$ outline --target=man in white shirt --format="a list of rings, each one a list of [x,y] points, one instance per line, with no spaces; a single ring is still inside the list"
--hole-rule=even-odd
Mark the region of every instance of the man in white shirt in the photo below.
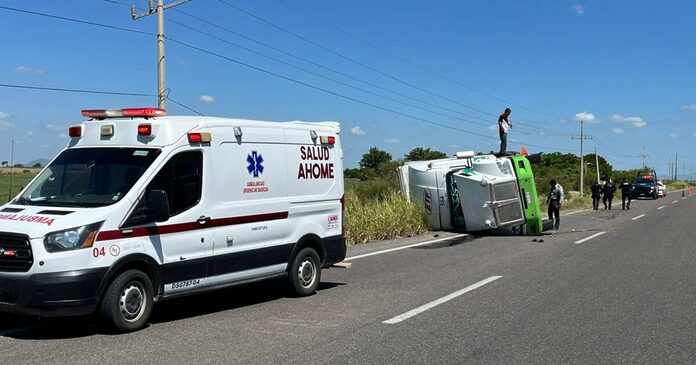
[[[500,141],[500,149],[499,154],[503,155],[506,151],[507,145],[507,135],[508,131],[512,126],[508,118],[511,113],[511,108],[506,108],[504,112],[499,116],[498,121]]]
[[[560,221],[560,209],[564,199],[564,192],[562,186],[554,180],[550,180],[550,186],[551,190],[547,199],[548,205],[548,211],[549,219],[554,222],[554,229],[557,230],[559,229]]]

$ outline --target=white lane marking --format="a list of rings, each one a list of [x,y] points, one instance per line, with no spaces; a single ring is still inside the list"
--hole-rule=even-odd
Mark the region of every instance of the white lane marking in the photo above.
[[[634,221],[639,219],[645,216],[647,214],[642,214],[640,215],[635,217],[630,220],[633,220]]]
[[[678,200],[675,200],[671,203],[675,204],[673,203],[678,203]]]
[[[467,236],[467,234],[459,234],[461,235],[450,236],[424,242],[417,243],[379,251],[354,256],[344,259],[344,261],[348,261],[362,258],[380,254],[397,251],[400,250],[429,244],[446,240],[451,239]]]
[[[424,305],[382,322],[386,324],[396,324],[430,309],[471,291],[496,280],[502,278],[502,276],[492,276],[458,291]]]
[[[564,214],[565,215],[572,215],[580,213],[590,211],[594,209],[585,209],[583,210],[574,211]]]
[[[659,207],[656,209],[660,210],[665,208],[666,206],[665,207],[664,205]]]
[[[601,231],[603,232],[599,232],[592,235],[583,239],[574,242],[574,244],[580,244],[595,238],[600,236],[606,233],[605,231]]]

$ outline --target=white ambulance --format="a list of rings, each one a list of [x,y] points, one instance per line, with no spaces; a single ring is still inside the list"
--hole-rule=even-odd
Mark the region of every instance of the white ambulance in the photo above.
[[[147,323],[155,301],[268,278],[287,277],[294,294],[302,296],[314,293],[320,281],[321,270],[343,260],[346,253],[343,225],[343,165],[338,123],[272,122],[204,117],[168,117],[162,109],[149,108],[113,110],[86,110],[81,113],[91,120],[69,127],[70,144],[13,200],[0,208],[0,310],[43,316],[80,315],[97,312],[119,331],[137,330]]]

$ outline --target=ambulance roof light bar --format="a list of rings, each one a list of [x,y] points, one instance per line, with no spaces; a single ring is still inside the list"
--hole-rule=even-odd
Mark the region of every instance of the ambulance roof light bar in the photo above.
[[[86,110],[82,110],[81,114],[85,117],[101,120],[109,118],[140,118],[163,117],[167,115],[166,110],[158,108],[126,108],[124,109],[104,109]]]

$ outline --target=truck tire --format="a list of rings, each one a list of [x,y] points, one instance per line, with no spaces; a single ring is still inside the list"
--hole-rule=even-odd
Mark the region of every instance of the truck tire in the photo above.
[[[145,326],[151,314],[154,302],[153,297],[153,287],[150,278],[144,273],[138,270],[128,270],[117,276],[110,285],[104,295],[100,309],[100,314],[103,320],[111,327],[119,332],[129,332],[141,329]]]
[[[298,296],[308,296],[314,294],[320,282],[321,270],[321,264],[318,253],[312,248],[306,247],[299,251],[293,260],[289,273],[289,282],[292,293]]]

